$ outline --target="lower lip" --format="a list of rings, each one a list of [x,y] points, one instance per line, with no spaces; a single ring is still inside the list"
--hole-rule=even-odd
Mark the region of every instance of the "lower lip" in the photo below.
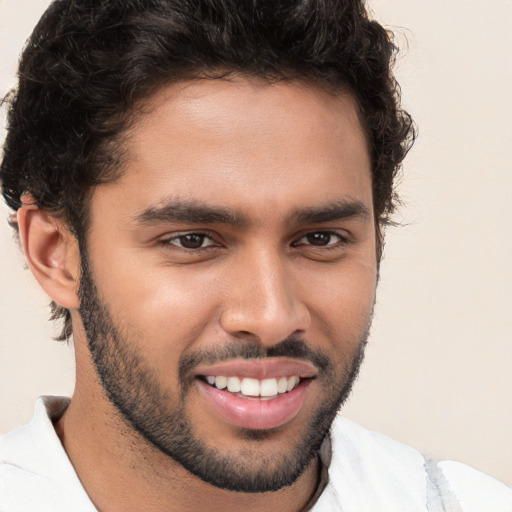
[[[309,379],[302,381],[292,391],[279,395],[275,398],[264,400],[242,398],[225,390],[220,390],[199,379],[198,380],[199,387],[206,396],[208,401],[219,416],[229,423],[247,429],[270,429],[278,427],[290,421],[298,414],[304,403],[306,390],[310,383]]]

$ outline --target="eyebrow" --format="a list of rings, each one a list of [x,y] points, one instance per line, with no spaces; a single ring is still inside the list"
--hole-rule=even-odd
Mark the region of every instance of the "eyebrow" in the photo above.
[[[308,207],[298,210],[291,215],[290,221],[295,224],[311,224],[322,223],[337,220],[353,218],[360,218],[366,221],[370,216],[370,212],[368,207],[360,201],[347,199],[330,203],[322,206]]]
[[[184,200],[173,200],[159,206],[150,207],[135,216],[135,221],[142,226],[146,226],[163,223],[224,224],[239,228],[247,228],[251,223],[248,217],[238,211],[228,208],[213,206],[194,201]],[[310,224],[315,224],[344,219],[355,218],[361,218],[365,220],[370,217],[370,211],[365,204],[357,200],[346,199],[329,203],[321,206],[307,207],[296,210],[288,218],[288,222],[293,225]]]
[[[243,215],[238,212],[228,208],[216,207],[193,201],[174,200],[167,202],[161,206],[150,207],[134,217],[136,222],[142,226],[145,226],[162,223],[178,223],[211,224],[216,223],[230,225],[236,227],[243,228],[249,226],[249,220]]]

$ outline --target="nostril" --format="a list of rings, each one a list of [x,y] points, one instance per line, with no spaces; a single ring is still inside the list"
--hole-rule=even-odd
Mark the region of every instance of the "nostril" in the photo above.
[[[245,330],[238,330],[240,331],[230,332],[230,334],[235,338],[241,340],[254,341],[252,342],[258,343],[259,339],[257,335],[249,331]]]

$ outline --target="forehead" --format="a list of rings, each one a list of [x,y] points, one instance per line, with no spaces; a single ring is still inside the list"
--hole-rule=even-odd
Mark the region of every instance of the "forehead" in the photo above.
[[[172,198],[183,201],[196,200],[214,205],[220,204],[260,216],[262,211],[286,214],[285,210],[326,202],[353,199],[365,202],[371,210],[371,173],[366,138],[359,119],[357,103],[349,93],[335,96],[317,87],[301,82],[286,81],[270,84],[243,78],[228,80],[197,80],[169,86],[162,89],[143,105],[144,114],[131,127],[125,140],[126,160],[123,177],[113,184],[99,186],[94,196],[108,196],[108,203],[119,211],[141,211]]]

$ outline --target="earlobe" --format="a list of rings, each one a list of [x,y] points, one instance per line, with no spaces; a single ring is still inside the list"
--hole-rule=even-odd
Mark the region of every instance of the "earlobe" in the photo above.
[[[17,213],[20,237],[27,264],[38,282],[53,301],[69,310],[78,309],[78,284],[80,264],[78,245],[75,238],[67,229],[64,222],[52,216],[47,212],[37,207],[32,200],[24,203]]]

